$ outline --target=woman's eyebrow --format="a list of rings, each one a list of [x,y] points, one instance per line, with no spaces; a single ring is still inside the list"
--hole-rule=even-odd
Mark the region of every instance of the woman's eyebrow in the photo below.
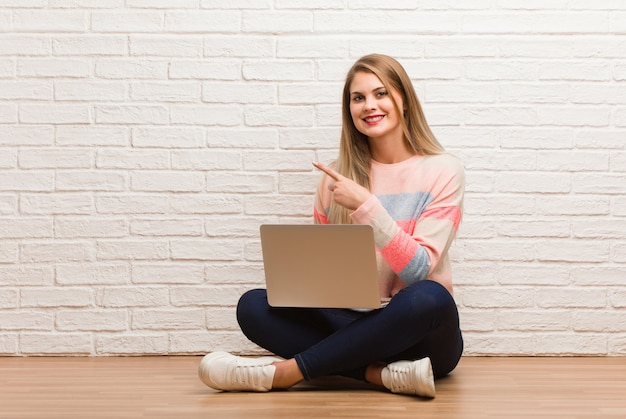
[[[372,92],[379,91],[377,90],[385,89],[385,87],[383,86],[379,86],[381,87],[377,87],[373,89],[372,88]],[[357,91],[353,91],[349,94],[353,95],[356,94],[362,94],[361,92]]]

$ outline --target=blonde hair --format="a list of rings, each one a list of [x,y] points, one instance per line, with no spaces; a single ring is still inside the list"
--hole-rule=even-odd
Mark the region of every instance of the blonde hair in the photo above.
[[[357,130],[352,119],[350,111],[350,87],[356,73],[361,72],[371,73],[378,77],[388,92],[394,90],[401,95],[403,103],[403,110],[390,94],[396,111],[400,116],[403,132],[404,140],[410,148],[420,155],[431,155],[444,153],[444,149],[433,134],[427,122],[411,81],[401,64],[393,58],[385,55],[377,54],[370,54],[357,60],[347,74],[344,86],[342,100],[342,127],[338,159],[332,164],[335,170],[346,177],[369,189],[370,185],[369,175],[371,162],[371,154],[367,137]],[[348,210],[331,201],[328,218],[331,223],[344,224],[352,223]]]

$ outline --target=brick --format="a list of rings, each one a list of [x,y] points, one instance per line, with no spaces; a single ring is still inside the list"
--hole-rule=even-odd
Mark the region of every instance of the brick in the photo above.
[[[225,172],[215,172],[211,173],[207,173],[206,180],[207,185],[206,190],[209,192],[213,192],[217,193],[225,191],[232,193],[263,193],[274,192],[276,189],[276,177],[272,175]]]
[[[55,263],[74,262],[83,262],[94,261],[96,256],[95,247],[92,243],[74,240],[72,241],[38,242],[29,242],[20,244],[20,262],[25,263],[40,263],[51,262]]]
[[[239,34],[235,37],[231,36],[213,35],[204,38],[204,55],[208,57],[215,57],[221,59],[225,57],[258,58],[270,56],[274,53],[275,47],[275,41],[269,38],[263,36],[247,35]]]
[[[16,105],[12,104],[0,104],[0,123],[18,123],[18,109]]]
[[[93,199],[89,194],[77,193],[38,193],[34,194],[22,193],[19,207],[22,214],[39,215],[81,214],[85,215],[91,213],[93,209]]]
[[[313,128],[288,128],[280,130],[280,147],[284,149],[334,149],[338,147],[340,134],[336,127],[330,128],[325,128],[315,127]]]
[[[169,198],[161,194],[122,194],[99,194],[95,202],[95,206],[98,213],[109,214],[161,214],[167,212],[169,205]]]
[[[177,150],[171,152],[171,163],[173,169],[194,170],[205,170],[209,171],[222,170],[238,170],[242,169],[242,157],[240,152],[236,151],[197,150]]]
[[[96,123],[101,124],[115,124],[132,125],[147,124],[156,125],[165,124],[168,120],[168,110],[165,106],[157,105],[96,105],[94,110]]]
[[[601,190],[605,194],[624,194],[626,190],[626,175],[618,173],[592,173],[586,173],[574,174],[572,182],[574,192],[583,194],[587,193],[596,194]]]
[[[488,125],[492,126],[507,125],[536,125],[539,117],[537,111],[533,108],[521,106],[495,107],[471,106],[467,106],[465,109],[464,121],[470,125]]]
[[[128,233],[129,229],[128,220],[116,218],[90,217],[82,217],[78,218],[72,217],[56,217],[54,223],[55,237],[64,239],[85,238],[104,238],[125,237]]]
[[[8,356],[12,356],[17,355],[18,351],[18,334],[0,334],[0,354]]]
[[[130,230],[132,235],[137,236],[201,236],[203,232],[203,221],[200,219],[157,219],[153,220],[133,220],[130,224]]]
[[[109,101],[118,102],[123,101],[127,98],[126,85],[116,82],[91,82],[77,81],[61,82],[55,82],[55,92],[54,96],[56,101],[72,101],[74,100],[100,102]]]
[[[175,102],[199,102],[201,97],[201,87],[199,83],[195,82],[173,82],[171,81],[167,83],[159,82],[144,82],[132,83],[130,87],[130,99],[137,101]]]
[[[19,119],[21,123],[34,124],[86,124],[91,122],[90,109],[88,105],[76,104],[21,104],[19,112]]]
[[[52,171],[12,171],[0,170],[0,191],[45,192],[51,192],[54,188],[54,177]]]
[[[243,244],[239,240],[231,239],[218,239],[211,238],[207,239],[181,239],[170,241],[171,257],[174,260],[231,261],[238,260],[242,257],[243,251]]]
[[[279,192],[287,194],[296,194],[313,193],[319,179],[319,173],[307,173],[303,174],[297,173],[291,173],[281,173],[279,180]]]
[[[607,355],[607,336],[596,333],[583,333],[565,332],[561,334],[552,333],[537,335],[535,337],[536,355],[557,355],[561,356],[598,355]]]
[[[572,287],[562,288],[563,287],[556,288],[544,287],[543,291],[537,296],[537,305],[542,308],[603,308],[607,306],[607,294],[605,289],[601,288],[592,287],[576,288]],[[581,299],[581,294],[590,298]]]
[[[36,355],[91,355],[93,346],[91,333],[64,333],[52,332],[50,333],[23,333],[20,337],[20,352],[27,355],[31,354]]]
[[[0,288],[0,309],[14,309],[18,308],[19,300],[19,293],[17,289]]]
[[[204,194],[200,195],[196,194],[179,194],[176,199],[171,201],[171,208],[173,213],[184,214],[241,214],[243,207],[243,197],[235,194],[227,194],[221,193],[219,194]]]
[[[125,127],[86,126],[69,126],[58,126],[56,130],[56,144],[60,146],[124,146],[129,144],[130,130]]]
[[[240,106],[228,105],[204,105],[200,106],[190,105],[173,105],[170,110],[171,116],[171,122],[174,124],[199,125],[210,126],[238,126],[242,124],[243,118],[243,112]]]
[[[303,83],[294,83],[284,86],[280,86],[278,94],[278,103],[288,105],[331,104],[335,104],[339,100],[342,87],[338,84],[328,83],[324,83],[323,85]]]
[[[277,217],[258,217],[212,216],[206,218],[205,227],[206,234],[211,237],[250,237],[258,239],[259,235],[259,226],[266,223],[278,223]]]
[[[229,287],[223,286],[204,286],[202,287],[180,287],[171,291],[171,301],[174,306],[182,306],[186,307],[193,306],[231,306],[236,304],[240,296],[245,292],[245,288],[240,286],[233,286]]]
[[[594,196],[574,195],[570,196],[540,196],[536,198],[536,208],[541,214],[558,216],[577,215],[605,215],[609,213],[610,199],[606,198]]]
[[[166,126],[157,128],[148,127],[132,128],[132,145],[135,147],[149,147],[172,148],[194,148],[203,147],[206,142],[206,136],[202,128],[190,127],[179,127]]]
[[[569,171],[573,172],[600,171],[607,171],[609,167],[609,157],[608,153],[581,152],[549,151],[551,152],[539,152],[537,155],[537,166],[538,170],[553,171]]]
[[[244,33],[265,33],[280,34],[307,31],[312,31],[314,24],[314,18],[312,13],[308,11],[247,11],[243,10],[241,20],[241,31]]]
[[[164,60],[150,59],[140,58],[142,59],[102,59],[97,62],[95,66],[95,72],[97,76],[106,79],[167,79],[168,75],[168,62]]]
[[[571,130],[566,128],[542,128],[538,129],[530,127],[526,128],[505,128],[499,131],[500,143],[502,147],[506,149],[515,148],[544,149],[568,149],[572,147],[573,141],[573,134]]]
[[[198,4],[198,0],[126,0],[126,6],[130,8],[149,9],[161,9],[178,8],[182,9],[189,8],[197,8]]]
[[[141,149],[138,150],[125,148],[111,148],[98,151],[96,157],[96,167],[106,169],[168,169],[170,164],[170,155],[167,150]]]
[[[16,195],[12,195],[0,194],[0,214],[5,215],[17,214],[18,203]]]
[[[229,263],[225,264],[217,262],[206,265],[205,271],[207,284],[231,284],[235,283],[254,284],[259,284],[260,286],[263,277],[262,266],[247,262],[244,264]]]
[[[22,59],[17,62],[17,74],[22,77],[62,77],[81,78],[89,76],[89,63],[83,60],[71,59],[57,59],[40,58],[36,59]]]
[[[499,192],[524,193],[566,193],[571,191],[573,182],[571,176],[567,174],[552,172],[535,173],[531,172],[519,172],[515,173],[505,173],[496,175],[496,187]]]
[[[163,23],[164,19],[162,13],[158,11],[127,11],[122,13],[118,10],[113,12],[105,11],[95,11],[90,14],[91,20],[91,31],[94,32],[114,33],[119,32],[125,33],[160,32],[163,28]]]
[[[207,60],[194,60],[182,59],[172,61],[169,67],[169,77],[172,79],[185,79],[218,80],[233,81],[241,79],[241,62],[234,60],[228,60],[222,59],[206,61]]]
[[[27,100],[40,101],[52,99],[52,84],[49,82],[25,81],[0,81],[0,99],[9,100]]]
[[[285,171],[310,171],[312,165],[311,163],[315,158],[314,154],[310,151],[302,150],[293,150],[291,151],[283,151],[279,153],[268,151],[245,152],[243,156],[244,168],[251,171],[257,170],[266,171],[270,170]]]
[[[498,312],[495,323],[498,331],[518,331],[522,332],[537,331],[566,331],[570,329],[572,315],[570,311],[564,310],[552,310],[539,312],[527,310],[508,310],[505,312]]]
[[[168,353],[168,345],[169,339],[167,333],[157,333],[147,334],[128,333],[122,334],[117,333],[113,334],[98,334],[95,344],[95,350],[98,355],[163,355]]]
[[[261,60],[246,60],[243,64],[242,73],[245,80],[272,81],[300,81],[313,80],[314,76],[314,67],[312,61],[290,60],[267,61]]]
[[[17,167],[17,150],[6,150],[3,155],[2,153],[0,156],[0,169],[16,169]]]
[[[200,0],[200,7],[208,9],[234,9],[238,10],[245,9],[268,9],[272,8],[273,1],[269,0]]]
[[[79,149],[40,148],[33,149],[20,149],[18,157],[19,167],[23,169],[63,169],[78,168],[87,169],[91,167],[93,158],[91,150]]]
[[[133,330],[182,330],[197,329],[204,325],[204,313],[202,309],[193,309],[180,309],[172,310],[141,309],[133,310],[131,326]]]
[[[126,310],[104,310],[84,310],[76,309],[74,310],[58,310],[56,316],[56,328],[60,331],[95,331],[99,332],[106,331],[123,331],[127,329],[128,325],[128,315]]]
[[[214,148],[257,148],[261,149],[274,148],[278,146],[278,141],[279,137],[278,128],[238,128],[228,129],[210,128],[207,132],[207,146]]]
[[[150,192],[198,192],[204,190],[205,184],[203,174],[199,172],[149,171],[142,171],[131,174],[131,190],[135,191]]]
[[[53,287],[51,288],[43,287],[36,289],[28,289],[22,290],[20,301],[21,307],[46,308],[71,307],[87,307],[93,304],[93,290],[85,288]]]
[[[19,259],[19,250],[17,242],[5,242],[0,244],[0,263],[17,263]]]
[[[138,307],[155,307],[164,306],[169,303],[169,292],[167,288],[163,287],[108,287],[96,290],[95,300],[97,305],[105,308]]]
[[[18,265],[16,266],[9,265],[5,266],[0,266],[0,286],[47,286],[52,285],[54,278],[54,271],[53,267],[43,266],[34,266]]]
[[[312,216],[312,203],[310,195],[277,196],[271,195],[266,196],[252,196],[246,199],[244,211],[249,215],[259,215],[304,216]]]
[[[0,312],[0,330],[6,331],[19,330],[23,331],[50,330],[54,327],[54,314],[43,310],[4,310]]]
[[[613,266],[608,266],[576,266],[571,269],[571,273],[572,283],[581,286],[618,286],[623,285],[623,268]]]
[[[201,37],[197,36],[188,36],[166,37],[159,35],[137,35],[130,37],[129,50],[131,56],[146,56],[169,57],[201,57],[203,52],[203,41]]]
[[[313,113],[310,106],[268,106],[256,105],[246,108],[245,113],[245,125],[255,127],[280,126],[295,127],[304,127],[313,125]]]
[[[127,182],[125,174],[113,171],[97,171],[73,170],[71,171],[57,171],[55,186],[57,191],[65,191],[69,192],[82,191],[123,191]]]
[[[107,239],[97,241],[97,256],[98,260],[163,260],[167,258],[169,253],[167,242],[159,240],[126,240],[122,239],[118,240]]]
[[[3,41],[0,45],[0,56],[42,56],[49,55],[52,48],[52,44],[49,37],[32,35],[21,35],[12,34],[8,35],[3,35]]]
[[[132,272],[132,282],[135,284],[198,284],[204,282],[204,271],[203,267],[196,263],[186,263],[182,262],[178,263],[169,262],[165,263],[154,263],[146,264],[138,263],[134,264]]]
[[[618,332],[622,330],[621,325],[623,325],[626,320],[626,313],[622,310],[578,310],[572,314],[573,318],[573,328],[578,332]]]
[[[595,263],[607,262],[609,259],[609,244],[602,241],[596,241],[584,240],[585,246],[583,251],[581,251],[580,244],[576,239],[548,239],[535,243],[536,258],[541,261],[548,262],[563,262],[580,263],[584,262]]]
[[[13,26],[16,31],[21,32],[85,32],[87,29],[87,20],[85,11],[75,10],[18,10],[13,12]]]
[[[223,83],[207,82],[202,84],[202,101],[208,103],[228,103],[251,104],[269,104],[276,103],[276,87],[258,83]]]
[[[130,271],[129,266],[125,263],[113,262],[111,263],[69,264],[65,263],[56,265],[56,276],[58,283],[65,285],[95,285],[99,286],[106,285],[117,285],[130,283]]]
[[[174,33],[236,33],[240,31],[241,21],[240,12],[233,10],[205,11],[193,10],[195,11],[169,11],[165,13],[165,23],[164,27],[166,31]]]
[[[59,35],[52,38],[52,50],[54,55],[59,56],[89,56],[93,55],[104,56],[122,56],[126,54],[127,48],[127,38],[121,35],[83,35],[65,36]]]
[[[4,218],[0,219],[0,237],[4,239],[16,239],[49,238],[53,236],[53,228],[52,219],[48,218],[41,218],[24,217],[20,218]]]

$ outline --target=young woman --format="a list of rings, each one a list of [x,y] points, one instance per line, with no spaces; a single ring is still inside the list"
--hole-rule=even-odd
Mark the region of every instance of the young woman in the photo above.
[[[444,376],[455,368],[464,349],[456,305],[452,295],[452,278],[448,253],[461,219],[464,188],[464,171],[460,161],[445,152],[429,128],[410,79],[401,65],[391,57],[375,54],[360,58],[348,72],[343,92],[342,123],[339,157],[332,167],[314,163],[324,174],[318,185],[314,208],[315,223],[347,223],[368,224],[373,227],[377,251],[381,296],[392,298],[386,307],[368,312],[345,309],[272,308],[268,304],[265,289],[250,290],[242,296],[237,306],[237,318],[243,332],[250,340],[280,357],[244,358],[220,351],[206,355],[201,362],[199,372],[201,380],[212,388],[229,391],[265,391],[288,388],[302,381],[326,375],[341,375],[377,384],[393,392],[435,398],[434,379]]]

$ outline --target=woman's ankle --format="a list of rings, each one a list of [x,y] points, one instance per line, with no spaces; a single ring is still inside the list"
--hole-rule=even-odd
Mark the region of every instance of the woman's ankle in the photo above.
[[[287,360],[274,363],[275,371],[272,383],[272,389],[287,389],[304,380],[304,378],[294,358]]]

